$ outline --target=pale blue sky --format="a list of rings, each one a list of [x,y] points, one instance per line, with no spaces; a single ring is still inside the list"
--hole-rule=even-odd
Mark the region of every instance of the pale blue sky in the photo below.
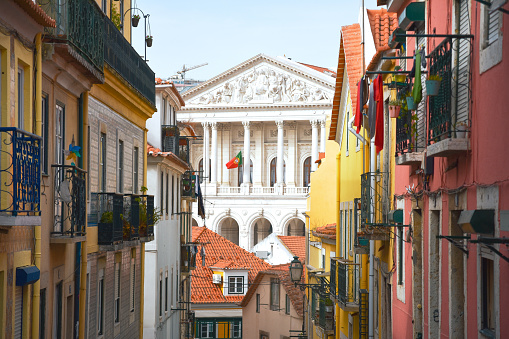
[[[339,44],[340,27],[357,22],[361,0],[321,0],[315,1],[291,0],[260,0],[254,1],[232,0],[170,0],[137,0],[137,6],[150,15],[151,32],[154,37],[153,47],[147,49],[147,58],[157,77],[167,78],[181,69],[183,64],[190,66],[208,62],[208,65],[188,72],[186,78],[206,80],[260,53],[272,56],[285,55],[295,61],[336,69]],[[143,19],[139,26],[133,29],[133,45],[143,56]],[[366,8],[376,9],[376,0],[365,0]]]

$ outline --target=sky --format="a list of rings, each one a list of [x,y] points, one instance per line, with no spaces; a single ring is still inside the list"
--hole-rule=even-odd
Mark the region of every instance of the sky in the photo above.
[[[236,0],[133,0],[132,3],[142,10],[145,14],[149,14],[150,31],[153,38],[153,46],[147,49],[148,64],[159,78],[166,79],[181,69],[184,64],[188,67],[205,63],[209,65],[186,72],[186,79],[207,80],[261,53],[274,57],[285,55],[295,61],[336,69],[339,47],[339,39],[341,26],[357,23],[361,0],[319,0],[315,1],[289,0],[258,0],[254,1]],[[142,18],[138,27],[133,29],[132,44],[142,56],[144,52],[144,31]],[[367,9],[376,9],[376,0],[364,0]]]

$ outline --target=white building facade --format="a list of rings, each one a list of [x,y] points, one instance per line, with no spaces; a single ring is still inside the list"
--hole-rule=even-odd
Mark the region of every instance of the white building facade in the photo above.
[[[319,151],[323,152],[325,147],[325,119],[331,113],[335,81],[334,77],[283,57],[274,58],[260,54],[188,91],[183,95],[186,105],[178,114],[178,121],[192,125],[198,135],[203,136],[202,140],[193,141],[190,162],[195,170],[200,171],[202,179],[201,190],[204,198],[205,218],[199,217],[195,207],[193,215],[193,224],[207,227],[248,250],[273,232],[278,235],[304,235],[304,215],[310,172],[316,169]],[[225,164],[240,152],[242,153],[243,165],[233,169],[227,169]]]

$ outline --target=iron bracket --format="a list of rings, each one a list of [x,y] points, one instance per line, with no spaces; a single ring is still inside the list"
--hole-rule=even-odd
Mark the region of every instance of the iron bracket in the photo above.
[[[467,255],[468,258],[469,251],[467,247],[467,246],[464,245],[459,243],[457,240],[470,240],[470,236],[451,236],[437,235],[436,238],[439,239],[445,239],[447,240],[456,247]]]
[[[509,262],[509,257],[506,256],[491,245],[494,244],[504,244],[508,245],[509,243],[509,239],[505,238],[479,238],[476,240],[472,240],[469,242],[474,243],[478,243],[482,244],[488,248],[493,252],[503,259],[507,262]]]

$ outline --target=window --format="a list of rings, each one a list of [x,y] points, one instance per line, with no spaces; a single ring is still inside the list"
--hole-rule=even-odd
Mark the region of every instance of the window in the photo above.
[[[172,200],[171,205],[171,214],[173,217],[174,211],[174,200],[176,200],[175,197],[175,183],[174,176],[172,173],[172,181],[171,186],[172,190],[171,195]]]
[[[231,294],[243,294],[243,277],[238,276],[236,277],[229,277],[228,282],[228,293]]]
[[[123,193],[123,187],[124,159],[124,143],[121,139],[118,142],[118,175],[117,182],[118,186],[117,189],[119,193]]]
[[[277,184],[277,157],[273,158],[270,164],[270,185],[272,188],[276,182]],[[286,180],[286,164],[283,160],[283,182],[287,181]]]
[[[288,294],[286,294],[285,299],[285,314],[290,314],[290,299]]]
[[[349,154],[349,137],[350,135],[347,127],[346,132],[345,138],[346,144],[346,156],[350,155]],[[349,111],[347,111],[347,114],[346,123],[349,124]]]
[[[46,288],[44,288],[40,290],[40,304],[39,325],[39,339],[43,339],[45,338],[45,334],[46,328],[45,329],[46,323]],[[0,278],[2,278],[1,274]],[[2,298],[0,298],[1,302]],[[1,288],[1,283],[0,286]]]
[[[244,168],[243,163],[244,165],[244,158],[243,161],[238,167],[238,186],[240,186],[243,182]],[[253,163],[254,162],[250,161],[250,183],[252,183],[253,171]]]
[[[320,262],[319,265],[320,263],[320,268],[325,268],[325,256],[326,252],[325,248],[322,247],[321,250]]]
[[[42,98],[42,130],[41,128],[42,133],[41,138],[42,136],[41,155],[41,165],[42,173],[48,174],[48,117],[48,99],[47,95],[43,95]]]
[[[106,0],[102,0],[101,8],[106,15],[107,15],[107,5],[108,1]]]
[[[215,323],[211,322],[200,323],[200,337],[203,338],[214,338],[215,334],[214,333],[214,324]]]
[[[203,160],[202,158],[199,162],[198,168],[199,182],[202,183],[203,183],[203,178],[204,174],[203,169],[204,171],[203,164]]]
[[[55,114],[56,115],[55,120],[56,135],[55,138],[55,163],[63,166],[64,160],[65,138],[65,111],[63,105],[57,104]]]
[[[481,74],[498,64],[502,61],[503,54],[501,30],[502,26],[502,13],[497,10],[491,12],[489,6],[481,6],[480,25],[480,35],[481,39],[480,46],[479,70]],[[463,18],[459,25],[460,33],[462,34],[469,33],[471,19],[466,25]],[[468,13],[468,6],[460,2],[460,13]],[[496,0],[492,0],[490,2],[492,3]]]
[[[162,272],[159,277],[159,317],[162,317],[162,310],[163,302],[162,297],[163,293],[163,289]]]
[[[134,147],[133,154],[133,193],[136,194],[139,192],[139,175],[138,171],[139,161],[139,149],[138,147]]]
[[[165,205],[166,215],[168,215],[169,211],[169,175],[167,172],[166,177],[166,198]]]
[[[256,312],[259,313],[260,313],[260,294],[257,293],[256,296]]]
[[[481,272],[482,276],[481,281],[481,331],[495,338],[495,316],[494,273],[494,266],[493,261],[487,258],[482,257],[481,262]]]
[[[303,187],[305,187],[309,186],[310,182],[311,164],[311,157],[309,157],[305,159],[303,169]]]
[[[130,312],[134,313],[135,307],[135,279],[136,281],[135,272],[135,259],[134,254],[131,254],[130,273]]]
[[[161,172],[160,191],[160,208],[163,209],[164,205],[164,174],[165,173]],[[162,215],[162,210],[161,213]]]
[[[270,306],[271,310],[279,311],[280,287],[279,280],[276,278],[271,278],[270,281]]]
[[[168,310],[168,278],[168,271],[166,271],[165,280],[165,312],[169,311]]]
[[[58,339],[62,338],[62,321],[63,309],[62,311],[63,284],[61,280],[60,282],[55,285],[54,302],[54,314],[53,328],[54,338]]]
[[[123,34],[124,32],[124,27],[123,23],[124,15],[124,0],[120,0],[119,3],[119,10],[121,25],[120,23],[121,31]]]
[[[398,240],[397,238],[398,244],[398,250],[397,248],[398,254],[398,264],[397,268],[398,274],[398,285],[403,285],[404,281],[404,270],[403,259],[404,255],[403,238],[403,227],[398,227],[397,234],[398,232]]]
[[[24,72],[23,68],[20,67],[18,70],[18,89],[17,87],[18,93],[18,128],[23,129],[24,129]]]
[[[354,236],[353,235],[353,219],[352,214],[353,216],[353,210],[351,209],[349,209],[349,229],[348,227],[349,233],[349,250],[352,251],[353,247]]]
[[[115,323],[121,322],[120,321],[120,263],[116,262],[115,265],[114,287],[115,288],[114,293],[115,293],[114,306],[114,315]]]
[[[105,132],[100,134],[99,161],[99,186],[100,192],[106,192],[106,136]]]
[[[499,32],[500,30],[499,25],[501,13],[497,10],[495,11],[485,10],[488,8],[485,8],[484,13],[484,48],[485,48],[497,41],[499,37]],[[489,1],[493,2],[494,0]]]
[[[97,327],[98,335],[103,335],[104,325],[104,273],[104,269],[100,269],[99,274],[98,290],[97,299],[98,308],[97,317],[98,315],[97,323]]]
[[[167,113],[167,103],[166,98],[163,98],[162,103],[162,111],[163,125],[167,125],[168,124]]]
[[[241,323],[240,321],[235,321],[230,323],[231,327],[230,328],[230,337],[233,338],[242,338]]]

